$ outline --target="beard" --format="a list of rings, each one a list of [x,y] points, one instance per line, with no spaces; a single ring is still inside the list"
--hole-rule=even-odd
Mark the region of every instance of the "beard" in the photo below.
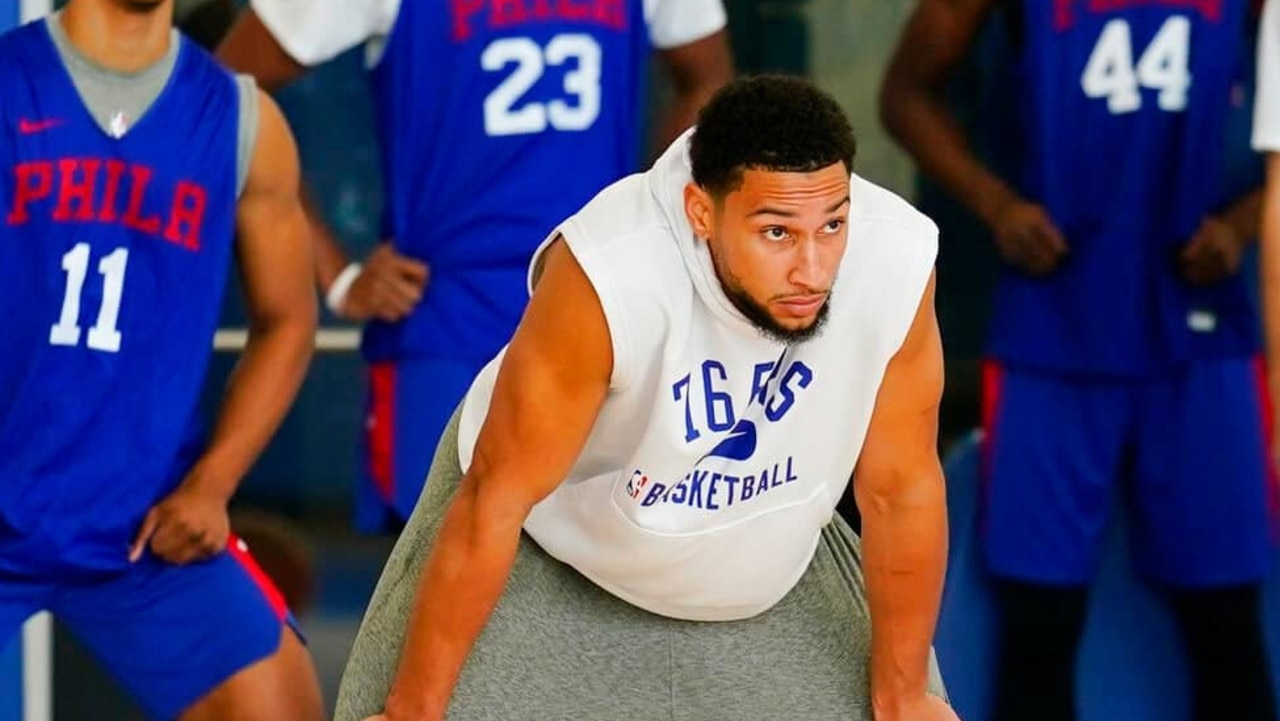
[[[776,321],[765,305],[752,298],[732,273],[723,270],[714,253],[712,253],[713,268],[726,296],[734,306],[762,335],[781,344],[790,345],[802,343],[820,335],[829,316],[830,304],[830,292],[811,324],[798,328],[787,328]]]

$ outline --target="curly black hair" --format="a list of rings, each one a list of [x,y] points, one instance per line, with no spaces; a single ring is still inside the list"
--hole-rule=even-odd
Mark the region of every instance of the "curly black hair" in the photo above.
[[[782,75],[759,75],[740,78],[724,86],[700,111],[690,146],[693,180],[714,197],[722,197],[740,187],[744,170],[751,169],[785,172],[810,172],[842,161],[851,172],[857,143],[849,121],[833,97],[804,79]]]

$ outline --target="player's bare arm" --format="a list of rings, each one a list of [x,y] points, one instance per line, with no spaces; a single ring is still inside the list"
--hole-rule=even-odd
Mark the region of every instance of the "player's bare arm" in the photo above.
[[[709,36],[685,45],[658,51],[658,56],[674,87],[675,97],[661,126],[661,134],[658,140],[659,147],[665,148],[683,131],[693,125],[698,111],[717,90],[733,78],[734,66],[726,32],[722,30]]]
[[[937,450],[938,411],[943,387],[943,361],[941,341],[933,304],[935,280],[931,277],[908,335],[886,369],[854,479],[854,490],[863,521],[863,562],[872,622],[871,689],[875,721],[939,721],[956,718],[943,702],[926,694],[928,660],[943,587],[947,549],[946,490]]]
[[[268,92],[274,92],[305,74],[308,68],[294,59],[275,38],[252,8],[246,8],[239,16],[235,24],[218,46],[216,53],[217,58],[234,71],[253,75],[260,86]]]
[[[1262,213],[1260,259],[1261,291],[1269,390],[1272,398],[1280,398],[1280,153],[1269,153],[1266,160],[1266,181]],[[1270,448],[1274,462],[1280,463],[1280,426],[1274,423]]]
[[[145,520],[130,555],[136,560],[148,544],[156,555],[177,564],[210,557],[225,545],[228,529],[226,505],[244,475],[275,432],[293,400],[306,371],[312,353],[316,323],[316,305],[311,283],[312,262],[306,222],[299,199],[299,164],[294,140],[276,104],[259,92],[260,122],[256,145],[237,211],[237,259],[249,313],[249,338],[230,381],[209,446],[176,491],[152,509]]]
[[[1259,189],[1241,196],[1227,206],[1220,213],[1206,217],[1183,249],[1180,258],[1183,277],[1193,284],[1210,284],[1226,279],[1239,271],[1245,252],[1258,236],[1260,228],[1264,193]]]
[[[474,458],[445,517],[420,581],[398,670],[387,701],[385,718],[391,721],[441,721],[465,659],[501,595],[513,563],[523,524],[533,506],[553,491],[567,474],[586,440],[606,396],[613,366],[612,347],[607,323],[594,289],[562,241],[548,249],[543,273],[498,374],[489,412],[476,442]]]
[[[355,266],[319,210],[312,202],[304,202],[315,258],[315,279],[320,292],[332,300],[329,304],[334,312],[347,319],[361,321],[373,319],[394,322],[408,315],[421,299],[428,277],[427,267],[421,262],[401,255],[389,244],[381,244],[361,266]],[[295,60],[274,36],[252,8],[246,8],[217,49],[217,57],[232,71],[253,76],[260,86],[269,91],[281,88],[307,72],[309,68]],[[351,276],[344,281],[341,293],[330,294],[345,271]]]
[[[1024,199],[976,158],[941,94],[942,87],[965,56],[996,4],[995,0],[920,0],[894,52],[880,94],[881,121],[928,175],[933,177],[991,228],[1003,259],[1027,271],[1038,274],[1050,272],[1068,250],[1062,235],[1042,208]]]

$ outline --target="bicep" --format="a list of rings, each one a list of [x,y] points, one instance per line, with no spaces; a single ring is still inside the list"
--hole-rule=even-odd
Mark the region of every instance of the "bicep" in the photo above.
[[[893,484],[905,474],[936,467],[938,415],[944,384],[943,355],[939,329],[933,305],[935,278],[931,275],[905,340],[886,368],[855,475],[858,484]]]
[[[315,304],[311,282],[312,265],[308,229],[299,194],[300,177],[296,145],[280,110],[267,95],[259,93],[259,128],[244,190],[237,208],[237,254],[251,313],[257,318],[294,314]]]
[[[557,242],[545,252],[545,268],[499,370],[489,410],[480,432],[468,476],[479,483],[482,496],[487,493],[527,509],[554,490],[569,471],[585,443],[608,392],[613,362],[612,346],[606,317],[591,283],[562,240]]]
[[[901,84],[933,86],[941,82],[962,59],[995,4],[995,0],[921,0],[907,23],[892,59],[886,77],[886,88]]]
[[[659,57],[662,64],[676,88],[681,89],[712,86],[719,87],[733,78],[733,63],[729,47],[727,35],[724,31],[718,31],[708,36],[683,45],[660,50]]]

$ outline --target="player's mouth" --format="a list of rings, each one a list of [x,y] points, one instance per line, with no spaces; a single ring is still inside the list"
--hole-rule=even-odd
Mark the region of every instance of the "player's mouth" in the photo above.
[[[789,297],[775,301],[784,314],[796,318],[807,318],[818,312],[828,297],[827,293],[814,294]]]

